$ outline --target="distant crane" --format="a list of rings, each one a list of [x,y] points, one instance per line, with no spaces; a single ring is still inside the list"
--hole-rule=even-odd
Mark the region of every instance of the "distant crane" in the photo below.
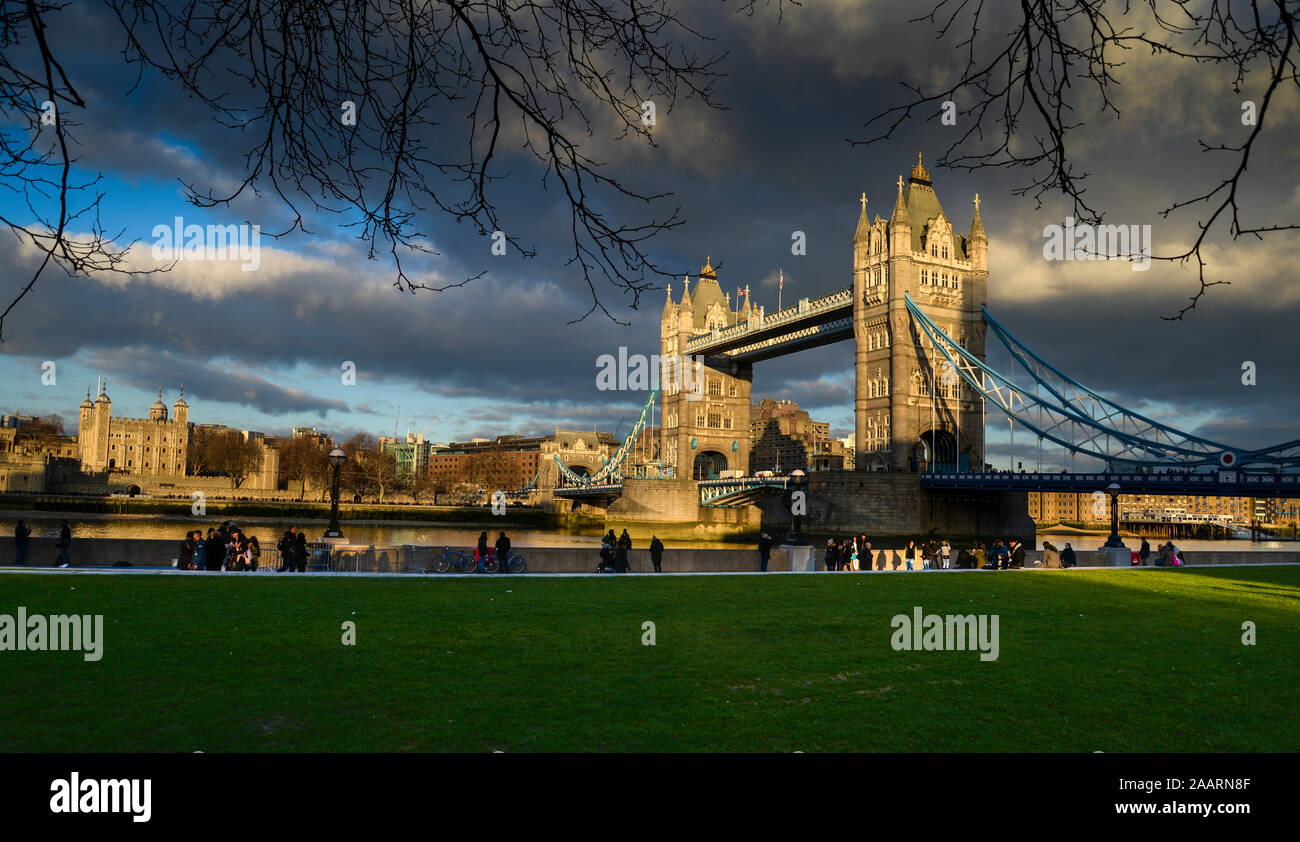
[[[420,432],[417,436],[416,441],[423,441],[424,434],[440,419],[436,415]]]

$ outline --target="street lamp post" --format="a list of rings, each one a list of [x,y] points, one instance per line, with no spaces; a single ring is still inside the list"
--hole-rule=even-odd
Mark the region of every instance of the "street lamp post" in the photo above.
[[[1118,533],[1119,515],[1118,499],[1120,487],[1118,483],[1112,482],[1106,487],[1111,499],[1111,533],[1104,546],[1109,548],[1126,549]]]
[[[329,455],[329,461],[332,466],[331,505],[331,517],[329,525],[322,538],[340,540],[344,538],[339,521],[340,477],[340,470],[346,459],[346,454],[340,449],[335,448]]]
[[[792,515],[793,519],[791,531],[785,542],[786,545],[795,546],[803,546],[808,543],[802,532],[802,514],[804,508],[792,505]],[[803,492],[806,474],[803,470],[797,469],[791,472],[791,481],[794,494]],[[806,494],[801,501],[802,506],[806,507]]]

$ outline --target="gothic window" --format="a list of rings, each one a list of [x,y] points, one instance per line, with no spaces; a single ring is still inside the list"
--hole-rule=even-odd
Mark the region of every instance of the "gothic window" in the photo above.
[[[716,378],[710,378],[708,382],[708,394],[711,396],[721,396],[722,392],[722,387],[721,380]]]
[[[712,429],[721,429],[721,413],[709,413],[708,418],[708,427]]]
[[[949,246],[945,243],[942,247],[942,256],[945,260],[949,258]]]
[[[929,285],[929,270],[923,268],[921,271],[921,281],[920,281],[922,285]]]
[[[700,427],[705,427],[705,412],[702,408],[697,410],[696,415],[695,426]]]
[[[737,387],[734,382],[730,384],[729,383],[728,394],[729,397],[737,397]]]

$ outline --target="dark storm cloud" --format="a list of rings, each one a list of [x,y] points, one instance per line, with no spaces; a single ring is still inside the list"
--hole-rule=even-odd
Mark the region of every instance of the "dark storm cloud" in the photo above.
[[[355,361],[360,384],[392,381],[483,404],[474,430],[519,419],[529,433],[573,424],[613,429],[630,400],[595,388],[596,359],[603,354],[657,352],[663,280],[631,311],[631,299],[606,286],[599,291],[627,329],[596,316],[568,326],[589,307],[585,283],[569,266],[568,217],[558,193],[540,188],[540,173],[513,159],[511,177],[495,185],[506,224],[541,251],[536,261],[489,257],[488,243],[473,231],[428,214],[420,222],[442,257],[421,264],[439,280],[457,280],[487,268],[489,276],[462,289],[411,296],[392,290],[389,264],[362,260],[350,242],[325,251],[298,234],[274,246],[300,251],[302,260],[266,261],[275,281],[231,286],[216,294],[170,282],[112,285],[50,276],[23,305],[22,319],[7,323],[4,351],[48,358],[92,352],[111,362],[125,344],[143,387],[185,379],[188,387],[273,412],[326,412],[340,402],[308,395],[302,384],[245,381],[208,360],[227,359],[261,370],[299,366],[336,373],[344,360]],[[777,305],[776,272],[785,271],[785,305],[850,284],[851,237],[864,190],[870,215],[890,215],[896,174],[906,174],[920,149],[931,163],[955,131],[932,122],[907,122],[890,143],[854,148],[869,114],[900,100],[899,80],[932,83],[957,56],[936,42],[909,2],[866,4],[845,0],[788,8],[779,28],[771,14],[749,19],[705,3],[687,6],[692,21],[731,51],[718,95],[730,110],[716,112],[688,103],[661,112],[655,147],[592,138],[588,151],[636,189],[674,192],[665,207],[680,205],[687,224],[654,240],[654,253],[666,267],[692,274],[710,255],[726,293],[746,284],[770,313]],[[1276,300],[1259,278],[1277,279],[1288,264],[1261,262],[1231,287],[1218,287],[1186,321],[1170,324],[1157,317],[1182,305],[1183,290],[1135,276],[1131,287],[1116,291],[1044,268],[1034,275],[1005,252],[990,254],[996,315],[1044,357],[1094,388],[1138,409],[1152,407],[1202,425],[1202,433],[1244,447],[1294,438],[1299,368],[1294,339],[1298,302]],[[103,9],[91,5],[62,12],[73,25],[58,34],[79,45],[72,66],[95,94],[85,115],[84,163],[132,179],[184,180],[219,187],[238,182],[247,139],[219,128],[198,106],[150,74],[124,107],[93,107],[118,101],[135,77],[123,63]],[[1232,140],[1230,85],[1191,84],[1157,67],[1123,93],[1131,107],[1122,121],[1107,120],[1080,137],[1080,168],[1093,172],[1089,196],[1112,211],[1107,221],[1158,223],[1154,213],[1217,172],[1194,140]],[[1011,193],[1027,176],[988,169],[975,174],[934,171],[936,190],[957,231],[967,230],[973,193],[980,192],[989,236],[1033,252],[1041,247],[1042,226],[1065,215],[1058,202],[1040,209]],[[753,397],[792,398],[823,420],[852,418],[852,342],[758,365]],[[1274,142],[1248,196],[1265,219],[1292,201],[1297,151]],[[284,212],[272,201],[236,208],[269,224]],[[1258,387],[1239,385],[1243,360],[1259,365]],[[25,266],[9,242],[0,244],[0,265]],[[325,217],[312,227],[325,239],[339,237],[335,220]],[[791,254],[793,232],[807,236],[807,254]],[[1029,286],[1063,283],[1051,296]],[[1176,243],[1190,220],[1164,238]]]
[[[316,397],[296,387],[275,383],[254,374],[205,363],[186,356],[139,347],[128,347],[90,354],[89,363],[101,369],[113,371],[129,385],[144,389],[163,388],[170,394],[182,381],[177,379],[181,374],[187,395],[203,400],[227,402],[249,406],[270,414],[315,413],[323,418],[331,410],[347,410],[349,405],[341,401]]]

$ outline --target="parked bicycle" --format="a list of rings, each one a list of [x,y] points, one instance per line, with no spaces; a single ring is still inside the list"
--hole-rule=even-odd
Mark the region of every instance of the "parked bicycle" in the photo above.
[[[511,552],[508,557],[509,568],[509,572],[513,574],[524,573],[526,570],[526,562],[524,558],[517,553]],[[493,558],[490,562],[491,568],[487,572],[496,572],[499,568],[498,562]]]
[[[456,572],[469,573],[477,572],[479,565],[472,552],[468,553],[462,553],[446,547],[434,566],[437,573],[447,573],[454,567]]]

